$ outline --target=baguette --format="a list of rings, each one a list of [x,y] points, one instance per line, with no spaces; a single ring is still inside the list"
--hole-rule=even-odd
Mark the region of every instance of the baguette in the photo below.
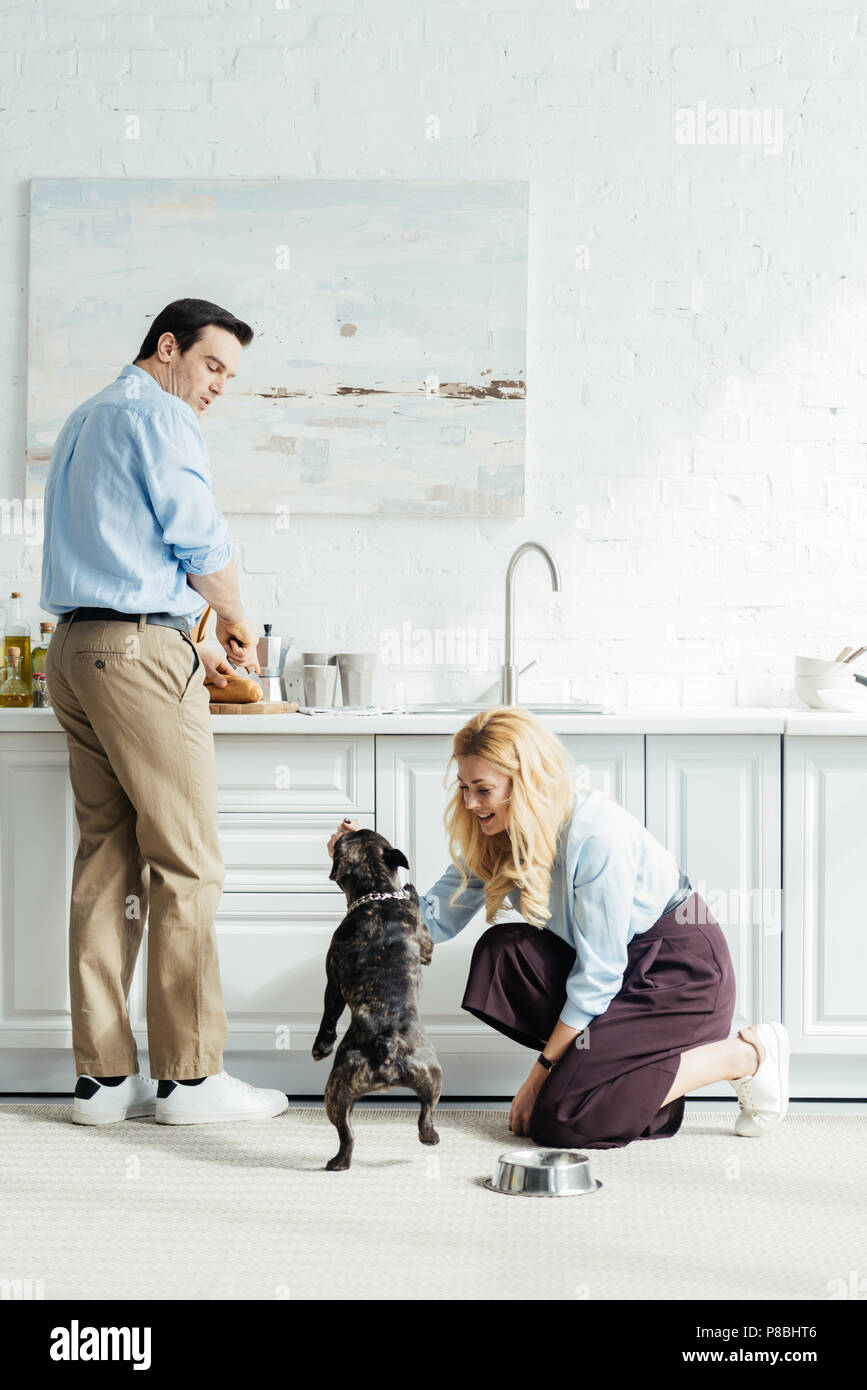
[[[227,676],[227,685],[220,687],[206,680],[205,685],[209,693],[210,702],[215,703],[223,702],[230,703],[254,703],[261,700],[263,693],[261,686],[258,682],[237,672]]]

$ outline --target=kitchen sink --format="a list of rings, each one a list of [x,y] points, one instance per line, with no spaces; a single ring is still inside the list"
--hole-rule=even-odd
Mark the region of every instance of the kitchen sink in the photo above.
[[[535,714],[595,714],[608,712],[603,706],[589,702],[573,702],[563,703],[528,703],[517,706]],[[446,703],[421,704],[407,707],[407,714],[468,714],[491,707],[500,702],[491,701],[487,703],[452,704]]]
[[[535,541],[527,541],[518,546],[509,560],[506,574],[504,662],[500,669],[500,679],[482,693],[481,701],[464,703],[427,703],[405,707],[408,714],[453,714],[464,715],[505,704],[539,715],[561,715],[613,713],[613,709],[589,701],[547,702],[526,702],[519,699],[519,676],[535,664],[535,658],[522,668],[517,668],[515,652],[514,599],[516,567],[526,552],[533,551],[539,552],[548,564],[553,590],[559,593],[562,589],[561,576],[556,562],[544,546]]]

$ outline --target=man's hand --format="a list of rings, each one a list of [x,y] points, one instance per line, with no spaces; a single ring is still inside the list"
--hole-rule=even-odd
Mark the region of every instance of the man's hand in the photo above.
[[[227,659],[223,654],[208,647],[204,641],[194,645],[205,670],[204,680],[220,688],[228,683],[227,678],[234,673],[232,668]]]
[[[257,638],[254,630],[245,617],[231,622],[226,621],[218,616],[215,631],[216,637],[233,663],[237,666],[260,673],[261,669],[257,657]]]

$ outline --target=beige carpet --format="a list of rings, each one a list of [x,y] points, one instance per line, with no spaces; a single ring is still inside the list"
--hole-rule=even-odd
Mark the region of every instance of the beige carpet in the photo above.
[[[690,1110],[678,1136],[589,1154],[602,1189],[590,1196],[556,1201],[492,1194],[483,1185],[501,1151],[515,1145],[504,1110],[441,1110],[436,1120],[442,1142],[432,1150],[417,1143],[415,1111],[376,1107],[355,1112],[355,1158],[349,1173],[325,1173],[322,1165],[336,1150],[335,1133],[320,1108],[294,1108],[273,1120],[171,1128],[142,1119],[98,1129],[70,1124],[70,1105],[0,1105],[0,1279],[42,1279],[45,1299],[576,1299],[827,1299],[857,1272],[867,1275],[867,1117],[793,1115],[761,1141],[736,1138],[730,1115]]]

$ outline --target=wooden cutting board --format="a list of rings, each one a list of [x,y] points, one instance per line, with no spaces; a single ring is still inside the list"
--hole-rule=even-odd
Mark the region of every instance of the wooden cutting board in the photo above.
[[[291,713],[298,711],[299,706],[297,701],[270,701],[262,700],[257,702],[243,703],[210,702],[210,710],[212,714],[268,714]]]

